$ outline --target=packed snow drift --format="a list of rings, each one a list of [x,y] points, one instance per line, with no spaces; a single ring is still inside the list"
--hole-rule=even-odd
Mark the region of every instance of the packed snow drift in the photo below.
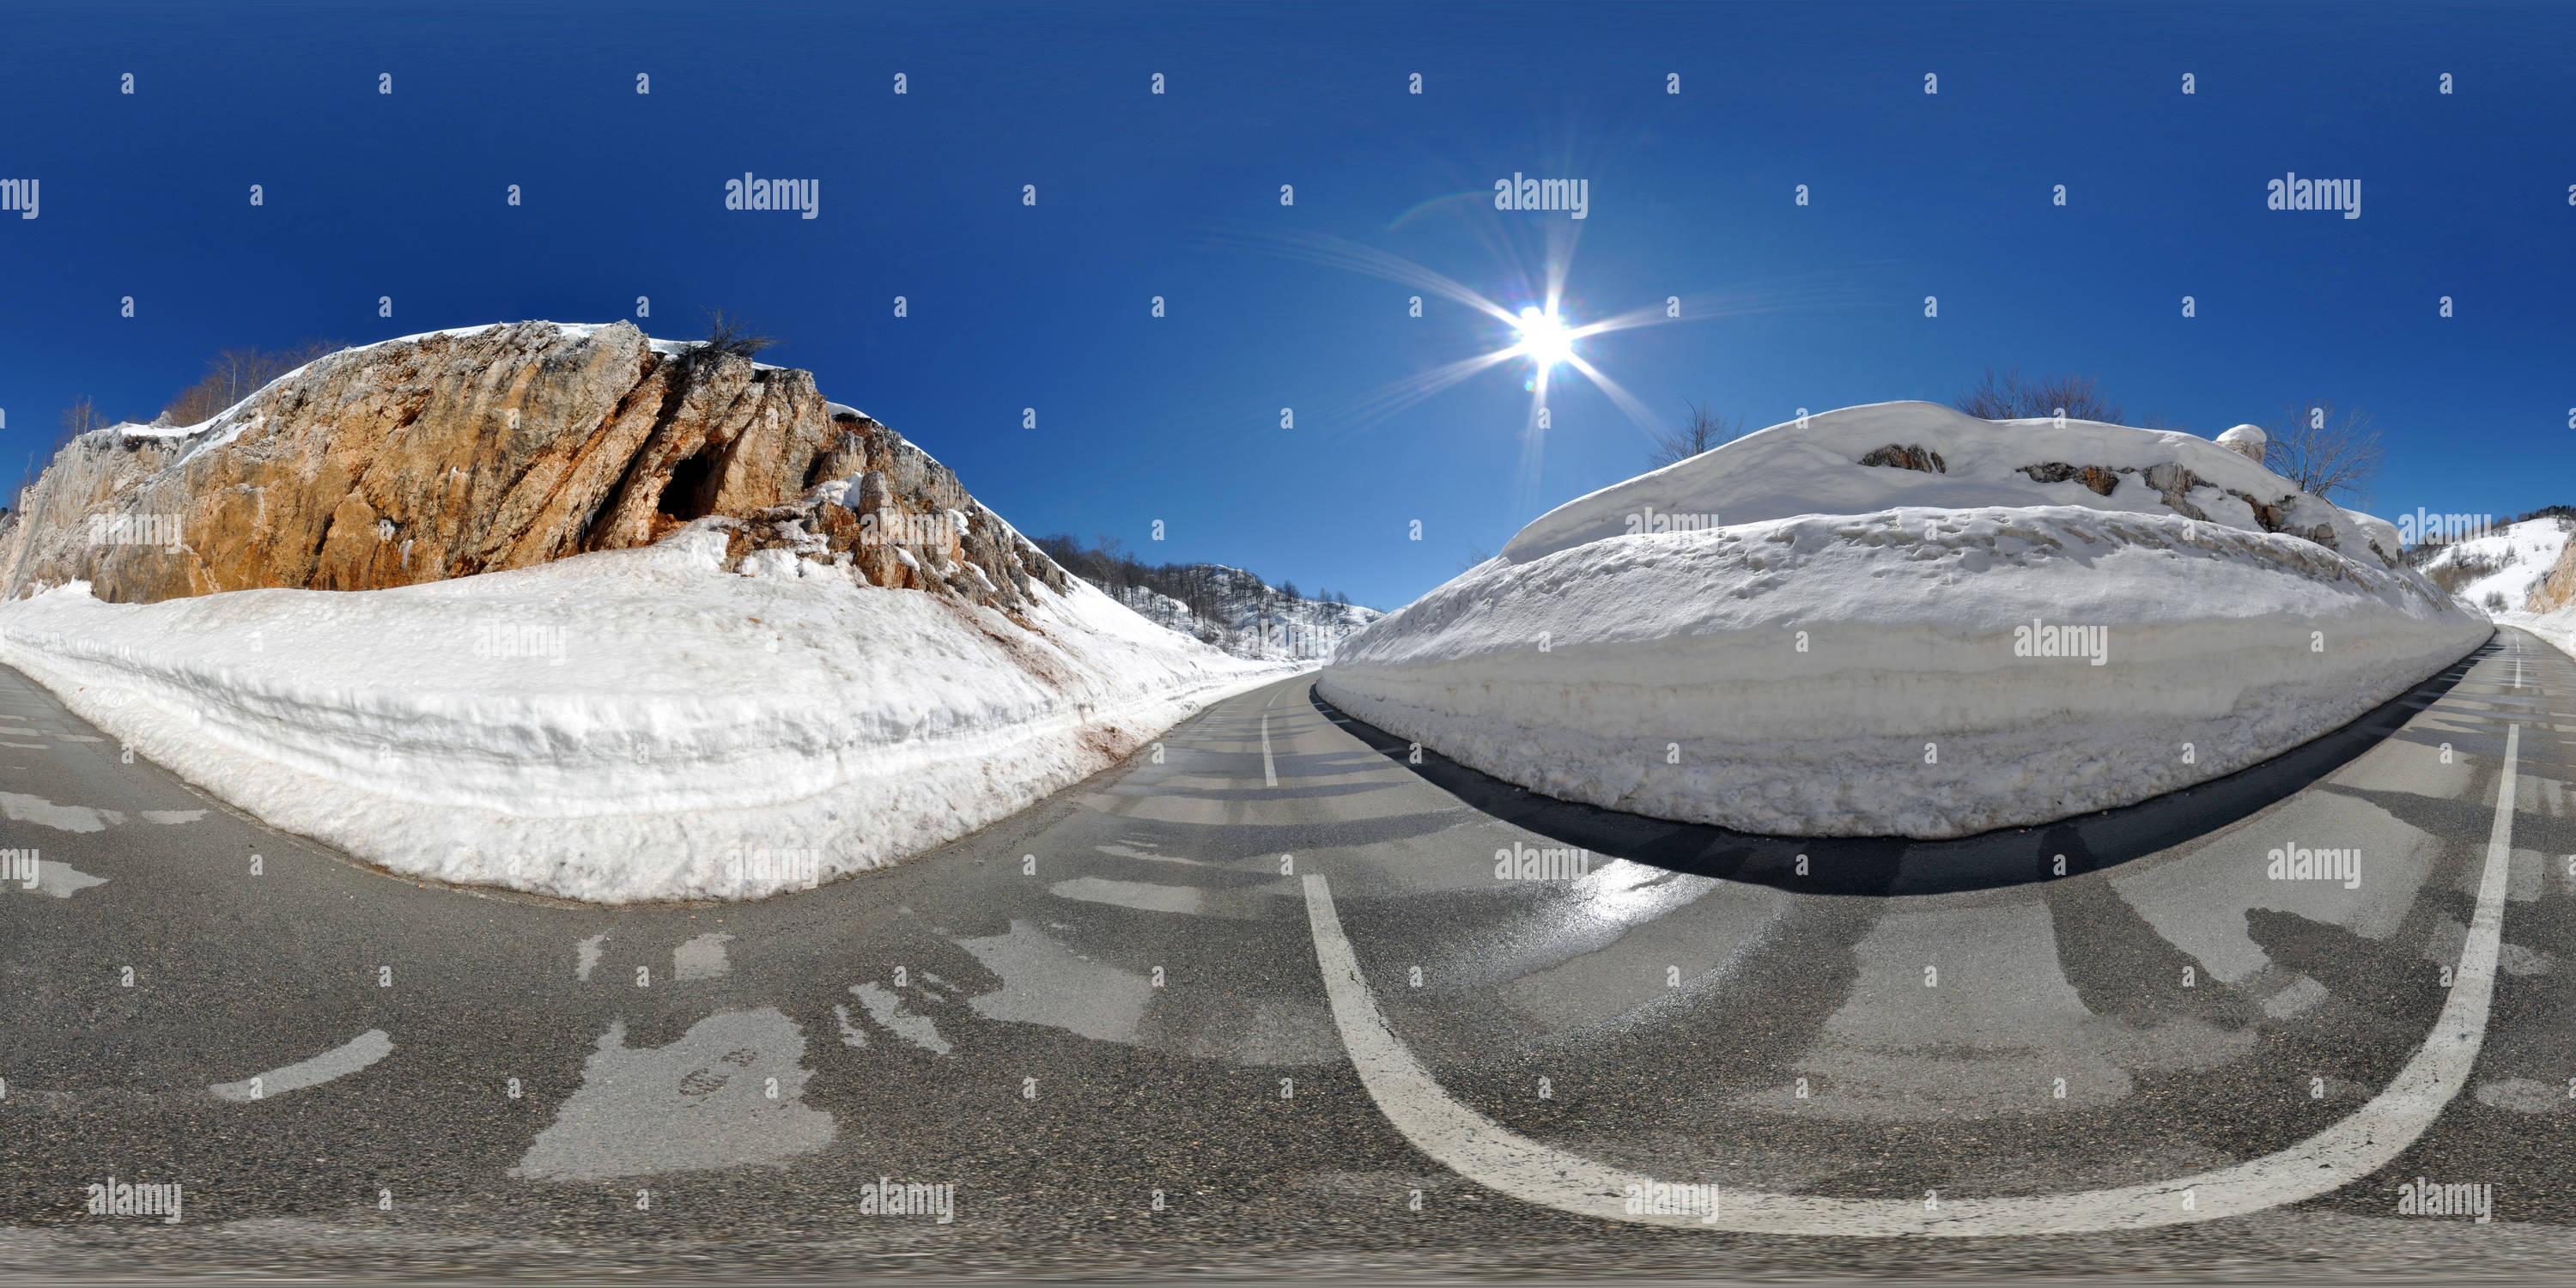
[[[2400,563],[2395,528],[2312,497],[2247,457],[2195,436],[2076,421],[1982,421],[1934,404],[1888,402],[1781,425],[1560,507],[1525,527],[1500,554],[1348,640],[1318,686],[1341,709],[1472,767],[1560,799],[1773,835],[1956,837],[2127,804],[2253,765],[2350,721],[2476,648],[2492,625]]]
[[[1106,767],[1212,698],[1282,669],[1257,667],[1173,636],[1076,580],[1067,593],[1034,589],[1036,632],[945,596],[867,586],[780,560],[745,560],[749,575],[724,569],[725,533],[705,521],[655,547],[578,556],[538,567],[378,591],[249,590],[134,606],[101,602],[80,582],[0,608],[0,658],[58,692],[73,710],[145,755],[269,822],[328,842],[398,873],[604,902],[758,897],[898,861],[985,825]]]

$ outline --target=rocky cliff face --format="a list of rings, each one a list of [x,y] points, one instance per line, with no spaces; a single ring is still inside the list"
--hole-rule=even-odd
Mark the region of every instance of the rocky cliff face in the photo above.
[[[822,399],[809,373],[649,338],[628,322],[592,327],[530,322],[406,339],[340,352],[280,379],[206,424],[175,431],[124,425],[74,439],[22,499],[22,519],[0,531],[0,574],[12,591],[86,578],[98,598],[135,603],[264,586],[361,591],[522,567],[585,552],[645,545],[693,522],[723,529],[743,571],[843,578],[955,596],[1018,617],[1034,580],[1064,591],[1066,573],[966,493],[952,472],[875,420]]]
[[[2526,603],[2520,606],[2527,611],[2537,613],[2550,613],[2576,605],[2576,539],[2571,539],[2563,549],[2557,562],[2534,589]]]

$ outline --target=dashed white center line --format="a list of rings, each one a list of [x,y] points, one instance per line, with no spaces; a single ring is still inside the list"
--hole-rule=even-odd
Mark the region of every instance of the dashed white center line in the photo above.
[[[1269,717],[1265,714],[1262,718],[1261,736],[1266,786],[1274,787],[1278,786],[1275,770],[1275,765],[1269,735]]]

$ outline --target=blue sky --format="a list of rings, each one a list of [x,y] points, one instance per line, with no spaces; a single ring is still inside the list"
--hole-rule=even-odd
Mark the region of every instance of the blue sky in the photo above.
[[[40,217],[0,216],[0,476],[54,441],[62,408],[85,393],[112,416],[150,417],[221,347],[378,338],[503,319],[640,320],[657,335],[697,334],[704,307],[736,309],[783,342],[769,354],[927,447],[1023,531],[1114,535],[1147,559],[1222,561],[1391,608],[1429,589],[1545,507],[1639,472],[1648,440],[1607,397],[1560,379],[1533,490],[1520,488],[1526,364],[1505,365],[1389,416],[1350,414],[1387,388],[1509,340],[1489,318],[1388,280],[1303,261],[1279,248],[1327,237],[1415,261],[1518,309],[1530,269],[1575,232],[1566,308],[1578,322],[1663,301],[1762,300],[1768,308],[1597,337],[1586,355],[1669,422],[1694,398],[1757,428],[1811,410],[1896,398],[1951,399],[1989,367],[2097,375],[2113,400],[2208,434],[2320,395],[2376,415],[2388,450],[2371,509],[2506,513],[2576,500],[2576,313],[2575,8],[2402,5],[1176,6],[342,5],[233,3],[16,13],[0,57],[0,177],[41,180]],[[1515,172],[1587,179],[1588,216],[1493,210],[1492,183]],[[2264,182],[2287,173],[2362,181],[2363,216],[2266,210]],[[723,209],[723,180],[743,174],[819,180],[818,218]]]

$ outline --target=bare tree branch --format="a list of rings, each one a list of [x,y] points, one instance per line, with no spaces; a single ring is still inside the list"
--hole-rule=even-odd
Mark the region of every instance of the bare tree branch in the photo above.
[[[2265,465],[2313,495],[2332,500],[2338,495],[2358,504],[2378,475],[2383,455],[2380,429],[2372,415],[2360,409],[2338,410],[2332,400],[2319,398],[2285,404],[2281,415],[2263,426],[2268,437]]]
[[[62,413],[61,423],[66,433],[66,440],[100,427],[106,423],[104,417],[98,412],[93,399],[85,395],[76,399],[74,403]]]
[[[1685,425],[1678,431],[1657,434],[1648,456],[1649,469],[1658,469],[1698,455],[1739,437],[1743,432],[1741,418],[1731,419],[1715,415],[1706,405],[1694,402],[1688,404],[1689,412]]]
[[[745,320],[721,309],[707,310],[708,330],[700,352],[731,355],[748,359],[776,343],[774,338],[753,333]]]
[[[1955,399],[1953,405],[1966,414],[1989,420],[2052,418],[2061,414],[2070,419],[2115,424],[2125,424],[2123,408],[2112,405],[2099,393],[2097,377],[2063,375],[2027,382],[2016,368],[1999,375],[1991,368],[1986,371],[1978,385]]]
[[[207,361],[205,375],[164,407],[156,423],[177,426],[202,424],[282,376],[347,346],[337,340],[310,340],[291,348],[267,352],[251,348],[226,348]]]

